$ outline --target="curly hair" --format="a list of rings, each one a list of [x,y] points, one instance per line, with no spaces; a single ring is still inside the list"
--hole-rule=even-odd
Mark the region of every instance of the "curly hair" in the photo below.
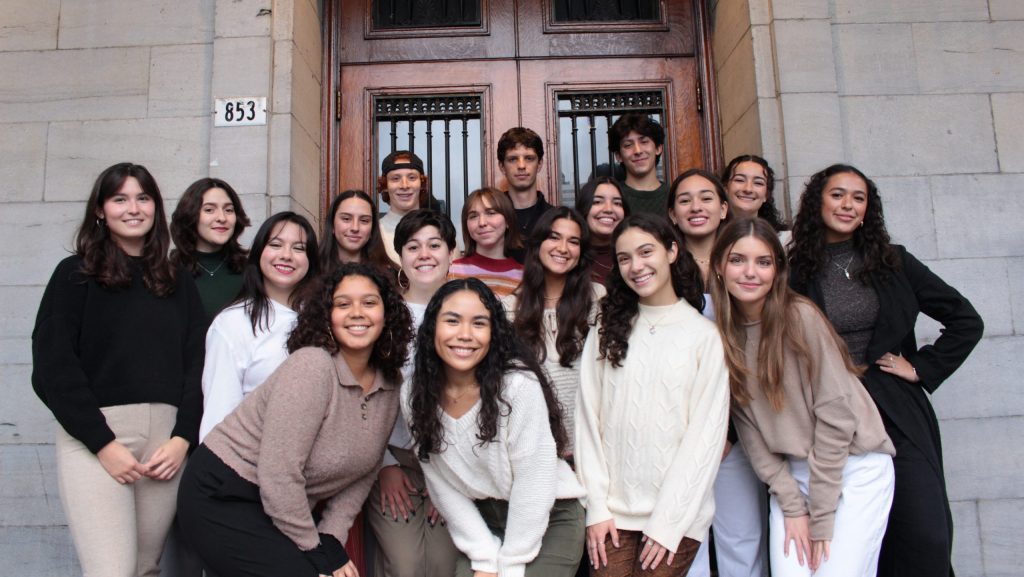
[[[110,166],[97,177],[85,207],[85,214],[76,234],[75,253],[83,259],[82,272],[86,275],[92,277],[102,286],[109,288],[126,288],[131,284],[130,258],[110,236],[110,232],[102,215],[105,202],[121,190],[128,178],[136,178],[142,191],[152,199],[154,211],[152,228],[145,235],[141,258],[143,283],[149,291],[159,297],[167,296],[174,291],[176,283],[176,271],[167,258],[170,240],[162,197],[156,181],[144,166],[126,162]]]
[[[755,376],[762,392],[775,410],[780,411],[785,403],[783,382],[785,351],[791,350],[806,362],[808,380],[814,374],[816,361],[810,353],[803,331],[798,304],[803,303],[817,313],[821,314],[809,299],[798,294],[787,285],[788,270],[784,251],[776,232],[769,222],[761,218],[739,217],[722,228],[712,251],[711,261],[715,274],[710,277],[711,291],[715,309],[717,325],[723,341],[726,363],[729,371],[731,398],[739,405],[747,405],[753,398],[747,387],[750,376]],[[766,296],[761,315],[761,336],[756,359],[756,376],[749,370],[746,355],[746,318],[728,291],[722,279],[730,251],[736,242],[750,236],[770,248],[775,271],[774,281]],[[862,372],[849,357],[845,343],[826,320],[823,324],[828,328],[835,346],[841,351],[847,370],[858,377]]]
[[[194,276],[198,276],[201,272],[197,261],[196,248],[198,237],[197,227],[205,193],[209,190],[216,188],[224,190],[233,206],[235,217],[235,225],[231,236],[224,246],[226,268],[234,273],[241,273],[245,265],[248,251],[240,245],[238,240],[246,227],[250,226],[250,220],[245,212],[237,192],[225,181],[215,178],[201,178],[188,187],[179,201],[171,217],[170,232],[175,248],[171,250],[170,257],[172,264],[185,268]]]
[[[436,292],[427,306],[422,324],[417,335],[413,377],[410,384],[411,433],[418,446],[418,458],[428,462],[430,454],[442,451],[446,446],[440,415],[440,401],[446,382],[445,368],[436,350],[435,337],[438,315],[445,301],[453,294],[460,291],[470,291],[476,294],[490,315],[491,340],[488,352],[474,370],[476,379],[480,387],[481,409],[477,417],[479,446],[496,440],[499,418],[508,415],[511,408],[503,396],[505,374],[512,371],[522,371],[534,375],[539,383],[547,405],[549,425],[560,456],[564,452],[568,439],[562,418],[562,409],[544,372],[532,353],[518,337],[507,319],[503,307],[490,289],[477,278],[450,280]]]
[[[366,242],[360,250],[360,262],[367,262],[388,271],[393,271],[396,267],[386,253],[380,229],[379,213],[371,198],[364,192],[360,190],[347,190],[340,193],[334,198],[324,219],[322,225],[323,229],[319,251],[319,259],[320,267],[326,274],[341,264],[338,241],[334,234],[334,224],[337,214],[342,202],[352,198],[356,198],[363,201],[369,205],[371,212],[371,230]]]
[[[580,354],[590,327],[588,320],[593,300],[593,292],[590,286],[590,265],[591,261],[589,232],[584,217],[569,207],[560,206],[549,209],[538,219],[528,240],[522,281],[516,291],[516,306],[513,326],[522,340],[532,347],[540,362],[545,362],[547,352],[545,332],[543,326],[546,270],[540,260],[541,245],[550,237],[555,222],[563,219],[575,223],[580,229],[580,256],[577,265],[566,274],[564,287],[556,308],[557,330],[555,344],[559,357],[558,363],[568,369]]]
[[[334,292],[346,277],[359,276],[369,279],[378,288],[384,307],[384,324],[381,334],[373,346],[369,365],[381,372],[388,381],[395,383],[401,382],[401,370],[407,359],[413,335],[411,314],[390,279],[376,266],[360,263],[344,263],[329,273],[318,278],[311,292],[299,312],[296,324],[287,341],[287,348],[290,353],[304,347],[320,347],[333,355],[338,353],[340,348],[333,334],[331,319]]]
[[[868,197],[863,223],[853,232],[853,246],[863,259],[863,266],[855,275],[860,282],[867,284],[870,278],[877,273],[884,274],[897,271],[900,265],[900,259],[890,240],[885,224],[882,203],[876,184],[855,167],[844,164],[834,164],[810,177],[801,196],[799,208],[793,228],[791,246],[788,256],[789,264],[797,272],[792,284],[798,292],[805,293],[815,277],[829,264],[826,237],[827,228],[822,217],[823,197],[828,180],[836,174],[851,173],[865,181]]]
[[[272,306],[266,292],[264,276],[260,262],[263,253],[267,245],[273,238],[276,230],[285,223],[296,224],[303,232],[308,265],[306,274],[295,287],[291,294],[289,306],[296,310],[305,292],[313,283],[320,271],[317,257],[317,241],[314,229],[305,217],[290,211],[275,213],[261,225],[253,240],[242,275],[242,284],[238,294],[231,304],[244,303],[245,311],[249,318],[254,337],[259,329],[266,330],[269,326],[269,317]]]
[[[789,229],[788,225],[781,216],[774,202],[775,174],[766,159],[756,155],[747,154],[735,157],[728,164],[722,174],[721,182],[727,186],[735,174],[738,165],[744,162],[752,162],[761,166],[765,173],[767,194],[765,201],[758,210],[757,216],[767,221],[777,232]],[[726,221],[733,217],[734,212],[730,211],[727,215]]]
[[[639,312],[639,297],[626,283],[618,266],[613,266],[606,281],[607,294],[600,302],[599,358],[606,359],[614,366],[620,367],[628,354],[628,340]],[[699,268],[688,251],[683,250],[680,236],[675,227],[671,226],[666,218],[646,213],[638,213],[628,217],[616,226],[611,242],[614,247],[623,233],[632,228],[637,228],[651,235],[669,251],[674,243],[678,250],[678,256],[670,266],[672,286],[676,295],[683,298],[699,312],[704,308],[703,290]]]

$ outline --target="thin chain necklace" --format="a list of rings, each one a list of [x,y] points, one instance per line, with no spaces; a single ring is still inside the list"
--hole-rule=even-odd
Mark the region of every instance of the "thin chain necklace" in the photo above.
[[[670,310],[660,315],[653,323],[644,316],[642,314],[641,317],[648,326],[649,334],[654,335],[656,332],[657,324],[664,320],[672,311]]]
[[[452,395],[446,388],[445,394],[451,405],[455,405],[464,397],[474,390],[479,390],[479,384],[475,383],[469,386],[458,395]]]
[[[223,267],[226,262],[227,257],[226,255],[217,266],[211,270],[206,267],[197,259],[196,264],[212,278],[218,270]]]
[[[835,262],[831,261],[833,265],[843,272],[844,275],[847,280],[851,280],[849,269],[853,262],[856,254],[851,254],[850,258],[844,267]]]

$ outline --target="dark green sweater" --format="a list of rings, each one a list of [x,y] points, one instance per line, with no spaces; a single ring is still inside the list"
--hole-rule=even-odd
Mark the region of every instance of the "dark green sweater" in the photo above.
[[[667,201],[669,193],[669,184],[663,182],[657,189],[649,191],[642,191],[634,189],[623,182],[621,184],[624,198],[629,207],[630,211],[634,214],[643,212],[656,214],[660,216],[667,217]]]
[[[200,265],[198,274],[194,278],[209,323],[214,317],[237,297],[242,284],[242,276],[241,272],[236,273],[231,271],[225,259],[225,252],[223,249],[214,253],[196,252],[197,260]]]
[[[197,441],[202,405],[201,381],[205,348],[205,317],[195,284],[188,273],[179,269],[174,292],[166,297],[157,297],[143,285],[140,265],[133,259],[131,285],[124,289],[107,289],[81,272],[82,259],[76,255],[63,260],[56,268],[43,295],[32,336],[33,363],[32,384],[36,393],[52,412],[61,426],[94,453],[116,438],[99,408],[139,403],[164,403],[178,407],[177,421],[171,435],[180,436],[194,445]]]

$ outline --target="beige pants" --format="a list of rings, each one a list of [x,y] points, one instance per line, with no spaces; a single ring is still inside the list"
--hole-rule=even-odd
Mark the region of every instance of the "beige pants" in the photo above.
[[[131,484],[121,485],[108,474],[99,461],[83,444],[58,427],[56,442],[56,459],[58,480],[63,506],[84,577],[113,577],[158,576],[160,572],[158,563],[174,516],[180,471],[171,481],[157,481],[145,477]],[[177,408],[166,404],[134,404],[101,409],[118,442],[127,447],[140,462],[144,462],[156,449],[168,439],[175,424]]]

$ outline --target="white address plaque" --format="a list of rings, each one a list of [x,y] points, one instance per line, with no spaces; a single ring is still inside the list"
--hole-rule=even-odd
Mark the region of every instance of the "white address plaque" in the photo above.
[[[241,97],[235,98],[215,99],[215,127],[267,125],[266,97]]]

